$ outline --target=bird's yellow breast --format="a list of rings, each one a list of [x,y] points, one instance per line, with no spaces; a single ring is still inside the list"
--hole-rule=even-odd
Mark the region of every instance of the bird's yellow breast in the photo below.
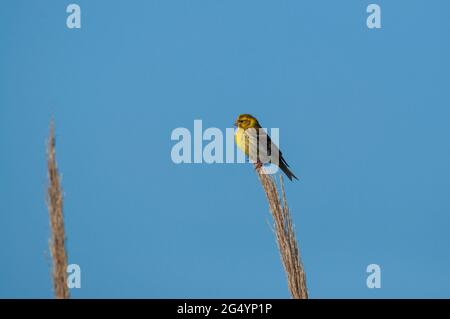
[[[237,147],[242,151],[248,156],[248,146],[246,142],[245,130],[241,128],[237,128],[236,132],[235,133],[235,139]]]

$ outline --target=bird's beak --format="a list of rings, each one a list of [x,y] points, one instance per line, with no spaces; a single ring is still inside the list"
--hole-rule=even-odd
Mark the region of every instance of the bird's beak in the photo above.
[[[236,126],[238,126],[238,122],[236,121],[235,120],[234,126],[238,127]]]

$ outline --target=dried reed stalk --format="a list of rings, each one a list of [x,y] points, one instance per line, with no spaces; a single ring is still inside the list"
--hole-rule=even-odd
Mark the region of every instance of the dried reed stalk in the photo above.
[[[52,272],[55,298],[60,299],[68,299],[70,296],[67,284],[67,255],[65,249],[65,236],[63,210],[63,198],[55,155],[55,140],[54,123],[52,122],[50,126],[50,133],[48,142],[47,157],[49,183],[47,196],[47,200],[51,229],[51,238],[49,244],[53,261],[53,274]]]
[[[274,229],[276,236],[278,246],[285,271],[287,275],[288,287],[290,291],[292,298],[297,299],[308,299],[308,294],[306,284],[306,277],[301,259],[291,218],[287,203],[282,176],[280,176],[281,192],[281,199],[279,195],[274,178],[270,175],[265,173],[263,167],[257,170],[258,175],[267,197],[270,209],[274,222]]]

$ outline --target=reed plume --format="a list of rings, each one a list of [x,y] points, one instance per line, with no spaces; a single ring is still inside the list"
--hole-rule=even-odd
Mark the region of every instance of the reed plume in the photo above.
[[[280,174],[281,198],[280,198],[274,178],[265,172],[263,168],[256,170],[261,183],[264,189],[269,205],[270,211],[274,221],[274,230],[283,265],[287,276],[288,287],[290,291],[292,298],[297,299],[308,299],[308,293],[306,285],[306,277],[302,263],[291,217],[287,203],[282,176]]]
[[[67,284],[67,256],[65,248],[65,236],[63,210],[63,198],[61,185],[55,155],[55,135],[54,124],[52,120],[50,127],[49,140],[48,139],[47,157],[48,175],[49,183],[47,193],[47,202],[49,213],[51,232],[51,238],[49,244],[53,262],[52,274],[54,291],[56,299],[68,299],[70,296]]]

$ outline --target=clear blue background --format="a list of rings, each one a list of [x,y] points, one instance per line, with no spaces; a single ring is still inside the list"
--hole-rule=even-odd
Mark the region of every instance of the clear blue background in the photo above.
[[[0,20],[0,297],[52,297],[48,242],[49,224],[45,201],[47,180],[45,150],[50,118],[55,117],[57,135],[57,159],[63,179],[69,262],[82,266],[82,288],[72,290],[72,297],[208,297],[290,297],[270,222],[265,195],[250,164],[176,165],[170,159],[171,131],[177,127],[193,128],[193,119],[202,119],[204,127],[230,128],[238,113],[253,113],[265,127],[280,127],[283,154],[301,180],[286,186],[307,275],[311,298],[450,297],[450,193],[450,100],[449,96],[450,46],[450,1],[376,1],[382,8],[382,30],[369,30],[366,26],[368,1],[205,1],[76,1],[82,8],[82,30],[68,30],[66,23],[68,1],[2,1]],[[382,289],[366,288],[366,267],[375,262],[382,268]]]

